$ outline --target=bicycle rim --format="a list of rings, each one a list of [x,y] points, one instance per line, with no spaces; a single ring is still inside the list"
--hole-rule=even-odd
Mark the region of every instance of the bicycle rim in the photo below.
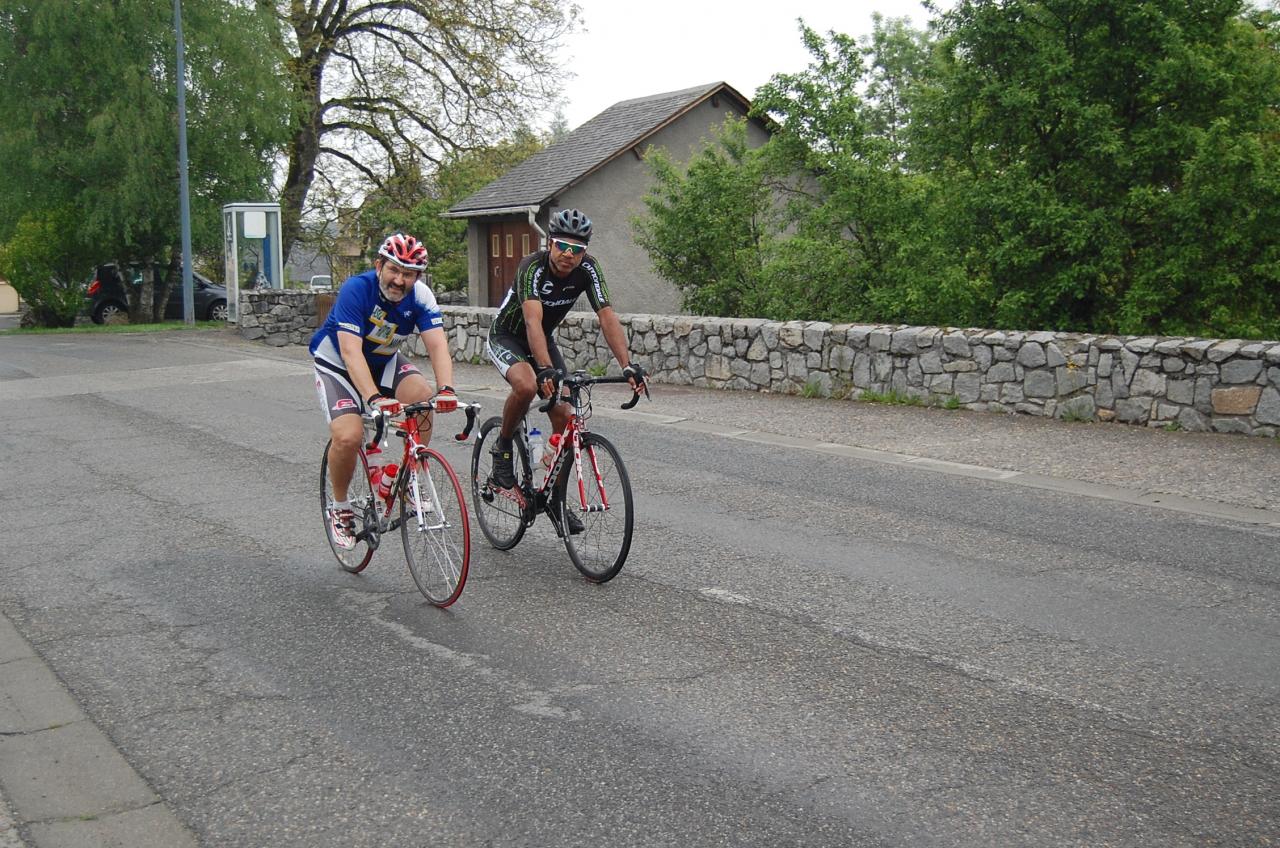
[[[400,492],[401,535],[409,571],[423,596],[435,606],[448,607],[461,595],[468,575],[470,548],[469,524],[461,485],[451,466],[437,451],[426,449],[413,459],[409,470],[405,472]]]
[[[321,473],[321,497],[322,519],[327,540],[340,566],[347,572],[359,573],[367,566],[376,548],[364,537],[358,538],[354,547],[349,549],[338,544],[334,537],[329,515],[329,506],[333,499],[332,486],[329,475],[329,457],[331,442],[326,445],[323,455]],[[363,455],[358,453],[358,458],[348,489],[348,499],[355,514],[355,525],[358,533],[372,522],[376,523],[373,494],[370,487],[367,463]]]
[[[494,416],[483,423],[473,449],[471,468],[472,502],[477,520],[483,534],[492,546],[500,550],[510,550],[520,541],[526,530],[526,507],[522,504],[523,494],[506,490],[499,490],[490,483],[492,460],[490,452],[500,433],[501,420]],[[518,481],[523,473],[523,446],[516,439],[513,443],[513,457]]]
[[[569,555],[575,566],[589,581],[601,583],[609,581],[620,572],[628,555],[633,533],[634,503],[628,475],[618,451],[606,438],[593,433],[582,433],[581,438],[581,489],[575,475],[570,476],[560,501],[560,524],[565,530],[564,541]],[[575,534],[568,532],[571,516],[581,522],[584,527],[582,532]]]

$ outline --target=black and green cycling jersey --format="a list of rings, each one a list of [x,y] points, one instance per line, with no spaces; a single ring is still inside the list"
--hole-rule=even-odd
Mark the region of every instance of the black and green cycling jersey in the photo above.
[[[582,293],[586,293],[595,312],[610,304],[604,274],[595,258],[588,253],[579,265],[565,278],[557,278],[550,264],[549,252],[544,250],[526,256],[518,267],[513,285],[503,300],[490,330],[491,334],[508,334],[527,340],[526,328],[522,307],[524,301],[531,299],[540,301],[543,307],[542,328],[545,336],[551,340],[553,331],[572,308]]]

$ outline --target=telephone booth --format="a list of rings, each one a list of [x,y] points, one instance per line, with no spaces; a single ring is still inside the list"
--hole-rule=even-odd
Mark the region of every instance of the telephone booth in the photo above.
[[[244,203],[228,204],[223,207],[225,280],[228,290],[228,321],[238,324],[239,314],[239,291],[249,289],[284,288],[283,263],[283,246],[281,232],[279,203]]]

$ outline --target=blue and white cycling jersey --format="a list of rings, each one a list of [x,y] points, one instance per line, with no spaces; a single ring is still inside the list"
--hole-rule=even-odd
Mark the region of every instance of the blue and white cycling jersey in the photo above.
[[[349,332],[363,338],[362,350],[370,368],[374,372],[396,355],[402,342],[412,334],[443,326],[443,318],[433,293],[426,283],[419,280],[400,302],[392,303],[381,297],[375,269],[349,278],[343,285],[325,322],[312,337],[308,349],[314,357],[341,368],[345,367],[338,343],[337,332]]]

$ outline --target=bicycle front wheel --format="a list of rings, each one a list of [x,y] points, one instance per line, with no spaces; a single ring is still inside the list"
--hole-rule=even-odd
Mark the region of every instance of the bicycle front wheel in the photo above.
[[[377,546],[376,528],[371,534],[370,529],[378,527],[373,493],[369,483],[369,475],[367,463],[362,453],[358,453],[353,475],[348,487],[348,497],[355,519],[356,538],[351,546],[345,545],[336,538],[331,515],[331,504],[334,500],[329,464],[330,442],[326,447],[322,458],[321,479],[321,497],[322,515],[327,539],[334,554],[343,570],[352,573],[359,573],[367,566]]]
[[[421,593],[435,606],[446,607],[455,602],[462,592],[468,575],[470,548],[469,524],[461,485],[449,463],[436,450],[424,449],[411,461],[403,476],[400,492],[401,535],[409,570]]]
[[[493,417],[482,424],[473,449],[471,469],[472,502],[479,525],[486,539],[498,550],[510,550],[521,540],[527,527],[526,516],[529,507],[525,502],[524,488],[518,483],[524,476],[523,446],[517,438],[513,443],[513,459],[518,485],[513,489],[500,489],[492,483],[492,457],[490,452],[500,435],[501,418]]]
[[[634,505],[628,474],[618,451],[606,438],[594,433],[582,433],[581,440],[580,478],[568,478],[558,503],[566,548],[573,563],[589,581],[600,583],[609,581],[620,572],[628,555],[633,533]]]

